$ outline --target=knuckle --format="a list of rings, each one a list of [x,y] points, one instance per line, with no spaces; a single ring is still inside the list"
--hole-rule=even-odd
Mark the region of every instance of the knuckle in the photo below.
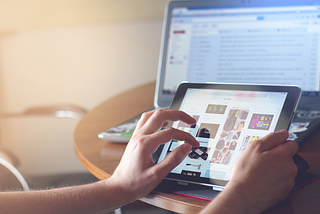
[[[175,132],[176,130],[176,129],[172,127],[169,127],[165,129],[167,132]]]
[[[260,149],[261,147],[261,140],[255,140],[251,142],[250,143],[248,146],[248,148]]]
[[[154,112],[154,116],[158,119],[161,119],[162,118],[165,111],[163,110],[165,109],[158,109]]]
[[[155,110],[154,115],[158,118],[162,119],[167,112],[171,110],[172,109],[163,108],[161,109],[159,109]]]
[[[141,116],[141,119],[144,119],[149,118],[152,114],[152,112],[143,112]]]
[[[149,117],[147,116],[151,113],[149,112],[144,112],[143,114],[142,112],[141,118],[143,119],[147,117]]]
[[[166,110],[167,109],[157,109],[155,112],[155,114],[160,114],[160,115],[164,113]]]
[[[133,140],[137,143],[135,143],[137,147],[143,147],[144,146],[146,142],[148,137],[146,136],[142,136],[137,138],[136,138]]]

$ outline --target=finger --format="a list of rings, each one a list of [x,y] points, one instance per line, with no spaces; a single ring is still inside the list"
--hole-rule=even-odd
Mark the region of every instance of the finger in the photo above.
[[[162,128],[164,128],[168,126],[169,122],[167,121],[166,120],[162,126]]]
[[[288,133],[286,130],[282,130],[274,133],[271,133],[262,138],[258,140],[254,143],[257,147],[257,148],[260,152],[264,152],[272,149],[285,142],[288,137]]]
[[[144,124],[143,128],[144,134],[150,134],[155,132],[160,128],[161,128],[165,121],[175,121],[180,120],[188,124],[195,124],[196,120],[189,115],[184,112],[170,109],[159,109],[161,110],[156,110],[150,117],[148,121]]]
[[[291,157],[295,155],[297,152],[299,147],[297,143],[294,141],[286,141],[286,142],[281,145],[281,146],[276,147],[270,151],[273,152],[277,152],[281,154],[287,154]]]
[[[144,143],[149,145],[144,147],[147,149],[150,149],[146,152],[151,153],[155,152],[159,145],[169,142],[173,139],[175,140],[182,141],[189,143],[190,145],[194,147],[198,147],[199,143],[190,133],[172,128],[169,128],[162,130],[155,133],[149,136],[148,140]]]
[[[135,128],[135,131],[133,132],[137,132],[136,131],[141,129],[141,128],[149,119],[156,110],[152,110],[152,111],[145,112],[142,114],[141,115],[141,116]],[[163,125],[162,126],[162,127],[166,127],[168,124],[168,123],[166,120]]]
[[[182,145],[178,147],[169,154],[159,163],[154,166],[155,167],[161,172],[163,172],[163,178],[165,178],[168,173],[182,162],[191,151],[191,146],[188,144],[182,144]]]
[[[156,110],[151,110],[153,111],[145,112],[143,113],[140,118],[136,126],[135,131],[136,133],[136,130],[140,130],[140,129],[146,122],[151,116],[154,112]]]

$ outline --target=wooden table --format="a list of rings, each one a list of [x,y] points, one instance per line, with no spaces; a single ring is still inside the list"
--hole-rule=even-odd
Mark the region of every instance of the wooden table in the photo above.
[[[153,102],[155,83],[151,83],[133,89],[107,100],[84,116],[76,128],[74,135],[74,145],[77,156],[83,165],[94,175],[101,180],[110,177],[117,166],[125,149],[125,145],[121,144],[115,144],[104,142],[97,137],[98,134],[108,128],[116,125],[136,115],[153,107]],[[292,192],[287,199],[269,210],[265,213],[320,213],[320,181],[317,181]],[[203,200],[180,195],[161,192],[154,192],[140,200],[152,205],[179,213],[197,213],[210,202]],[[310,165],[310,172],[320,174],[320,132],[316,132],[310,139],[310,141],[302,146],[299,151],[300,155],[306,159]]]

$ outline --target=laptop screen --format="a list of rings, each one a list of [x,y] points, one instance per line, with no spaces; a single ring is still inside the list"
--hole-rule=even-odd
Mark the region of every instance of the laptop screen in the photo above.
[[[278,84],[297,85],[302,88],[304,97],[318,97],[320,89],[320,65],[319,45],[320,35],[320,5],[314,1],[272,1],[256,0],[249,1],[218,0],[214,1],[188,1],[172,2],[168,5],[163,40],[163,49],[161,54],[157,86],[157,107],[168,107],[179,84],[183,81],[196,82],[196,83],[211,82],[250,83],[261,84]]]

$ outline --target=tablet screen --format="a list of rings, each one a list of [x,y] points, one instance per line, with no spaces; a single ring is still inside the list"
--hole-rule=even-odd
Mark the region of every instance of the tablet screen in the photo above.
[[[263,91],[212,89],[199,88],[188,88],[185,92],[182,100],[175,102],[180,102],[178,109],[187,113],[196,119],[197,123],[191,126],[179,121],[173,123],[173,127],[190,133],[199,141],[200,146],[192,150],[182,163],[172,170],[170,174],[175,174],[187,177],[203,178],[210,179],[209,183],[224,184],[229,180],[232,168],[237,159],[247,145],[252,141],[260,138],[271,132],[275,131],[288,95],[286,91]],[[182,141],[172,140],[164,145],[159,157],[158,162],[164,159],[166,155],[185,142]]]

